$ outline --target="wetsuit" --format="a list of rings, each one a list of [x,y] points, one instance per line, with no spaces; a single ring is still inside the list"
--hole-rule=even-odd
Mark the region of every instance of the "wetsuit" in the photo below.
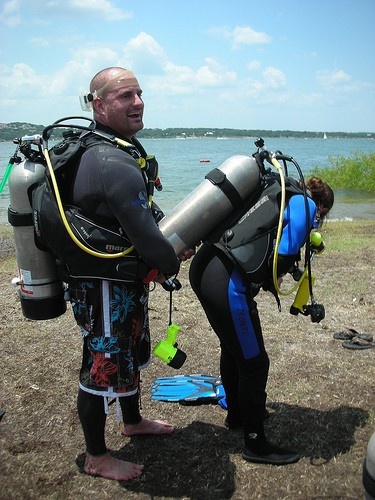
[[[228,411],[227,425],[233,428],[243,425],[245,446],[250,446],[249,435],[256,435],[261,439],[265,439],[263,426],[266,398],[266,389],[269,367],[269,359],[265,349],[255,296],[254,288],[243,270],[227,255],[219,248],[210,243],[205,243],[194,257],[190,267],[190,282],[207,316],[208,320],[219,339],[221,348],[220,369],[222,381],[226,394]],[[290,200],[284,212],[284,226],[279,250],[281,258],[294,257],[303,245],[307,236],[304,197],[296,194]],[[316,207],[313,201],[308,198],[311,227],[315,218]],[[272,278],[272,261],[269,267],[269,273],[264,280]]]
[[[131,283],[127,282],[87,278],[69,280],[69,290],[74,316],[83,334],[83,353],[78,396],[78,412],[85,436],[87,451],[93,455],[106,453],[104,434],[107,398],[117,397],[123,411],[124,424],[134,424],[141,420],[139,409],[139,371],[148,364],[150,357],[150,337],[148,315],[148,287],[141,279]],[[172,246],[159,230],[148,203],[147,180],[134,158],[128,153],[104,141],[86,150],[81,159],[73,187],[72,202],[90,217],[100,216],[117,221],[143,261],[151,268],[155,268],[165,275],[170,276],[178,272],[179,262]],[[104,131],[117,135],[112,131],[103,127]]]

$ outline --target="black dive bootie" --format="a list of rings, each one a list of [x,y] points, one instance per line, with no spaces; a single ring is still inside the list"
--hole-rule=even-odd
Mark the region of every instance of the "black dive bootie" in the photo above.
[[[245,441],[245,445],[242,456],[246,460],[250,462],[256,463],[278,465],[285,465],[297,462],[300,458],[299,454],[274,445],[268,442],[264,436],[253,433],[249,433]]]

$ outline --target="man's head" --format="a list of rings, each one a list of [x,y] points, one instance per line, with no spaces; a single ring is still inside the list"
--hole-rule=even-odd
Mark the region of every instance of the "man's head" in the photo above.
[[[111,67],[101,71],[94,76],[90,84],[90,91],[93,95],[94,99],[92,103],[94,112],[94,119],[98,122],[111,128],[122,137],[129,139],[140,130],[143,128],[143,116],[144,104],[141,96],[142,91],[136,78],[132,72],[126,69],[118,67]]]

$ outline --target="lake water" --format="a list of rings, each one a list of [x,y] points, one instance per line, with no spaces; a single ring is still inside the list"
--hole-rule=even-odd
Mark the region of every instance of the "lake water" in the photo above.
[[[153,154],[157,157],[159,164],[159,173],[164,189],[160,192],[155,191],[154,199],[167,214],[174,206],[182,200],[200,183],[204,180],[205,174],[225,161],[228,157],[239,154],[251,155],[256,149],[254,145],[254,138],[231,138],[225,139],[198,138],[194,139],[146,139],[141,141],[149,154]],[[375,153],[375,140],[369,139],[319,139],[265,138],[265,145],[268,150],[275,151],[279,150],[285,154],[293,157],[299,164],[305,176],[316,166],[328,166],[328,157],[341,155],[346,157],[356,152]],[[345,190],[336,190],[335,195],[336,201],[330,215],[330,219],[360,218],[375,219],[375,194],[361,193]],[[9,160],[15,150],[15,145],[10,142],[1,142],[0,147],[0,178],[2,178]],[[0,222],[7,222],[7,211],[9,203],[9,193],[7,185],[0,197]],[[289,175],[298,176],[290,168]]]

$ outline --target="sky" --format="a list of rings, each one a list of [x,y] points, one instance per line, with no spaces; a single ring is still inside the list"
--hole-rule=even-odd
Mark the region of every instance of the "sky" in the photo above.
[[[311,131],[375,132],[375,0],[137,0],[0,0],[0,124],[18,121],[46,125],[66,116],[91,116],[80,108],[79,95],[88,89],[91,78],[101,69],[112,66],[121,66],[132,70],[140,82],[145,103],[144,124],[145,128],[219,128]]]

